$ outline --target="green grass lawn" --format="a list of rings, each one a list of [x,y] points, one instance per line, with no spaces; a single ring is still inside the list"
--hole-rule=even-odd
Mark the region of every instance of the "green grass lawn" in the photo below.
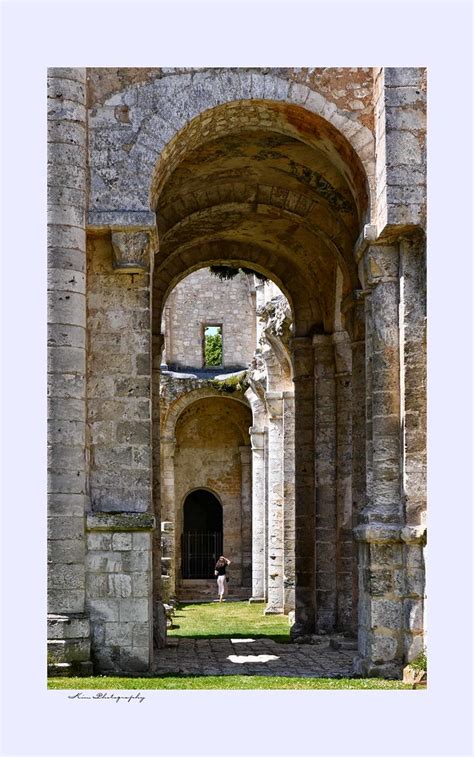
[[[82,690],[87,689],[110,690],[131,689],[152,690],[185,689],[193,690],[226,689],[335,689],[408,689],[412,687],[399,681],[379,679],[342,679],[241,675],[211,676],[187,676],[165,675],[153,677],[129,677],[102,676],[74,678],[53,677],[48,680],[48,689],[65,689]],[[173,622],[173,628],[168,630],[169,637],[220,638],[270,638],[278,642],[289,643],[289,630],[288,617],[281,615],[263,615],[264,604],[251,604],[243,601],[237,602],[191,604],[182,604],[176,611]]]
[[[410,689],[411,686],[398,681],[379,679],[361,679],[295,678],[276,676],[254,676],[236,675],[232,676],[165,676],[150,678],[99,677],[81,678],[52,678],[48,680],[48,689],[97,690],[167,690],[171,689],[202,690],[284,689],[305,690],[327,689],[331,690],[352,689]]]
[[[176,611],[173,621],[173,628],[168,630],[168,636],[173,637],[216,638],[270,638],[278,642],[288,643],[290,641],[288,617],[283,615],[263,615],[264,604],[251,604],[243,602],[227,602],[221,603],[215,602],[199,604],[182,604]]]

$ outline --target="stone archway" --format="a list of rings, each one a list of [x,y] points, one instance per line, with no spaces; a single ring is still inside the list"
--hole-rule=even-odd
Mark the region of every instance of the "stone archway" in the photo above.
[[[223,549],[223,512],[221,503],[215,494],[205,489],[194,489],[186,495],[183,505],[183,522],[181,556],[181,574],[183,579],[208,579],[213,577],[214,566]]]
[[[186,596],[187,590],[191,591],[188,580],[197,576],[182,575],[183,545],[182,534],[186,531],[184,503],[190,491],[206,491],[219,501],[223,517],[222,532],[226,547],[232,555],[234,585],[242,588],[244,595],[250,595],[251,555],[251,495],[249,427],[252,423],[252,414],[244,395],[224,395],[215,389],[202,387],[181,394],[169,407],[162,424],[161,453],[161,543],[155,545],[160,563],[161,585],[154,588],[167,598]],[[194,595],[189,598],[204,597],[210,588],[203,583],[202,587],[193,584]]]
[[[160,563],[151,568],[151,536],[160,513],[158,374],[150,368],[149,337],[155,370],[159,369],[161,304],[172,287],[188,272],[213,263],[244,264],[270,276],[288,296],[295,317],[290,359],[295,390],[297,457],[296,468],[297,632],[327,627],[350,615],[359,632],[361,672],[399,674],[402,662],[414,658],[423,644],[426,435],[425,372],[425,69],[309,69],[307,70],[127,70],[123,76],[92,69],[54,69],[50,72],[49,153],[49,345],[49,504],[51,558],[49,612],[74,614],[74,629],[86,640],[79,660],[87,665],[90,623],[95,660],[100,670],[149,669],[153,653],[150,642],[151,574],[159,585]],[[358,540],[359,582],[355,580],[354,538]],[[156,590],[155,627],[161,610]],[[360,587],[358,621],[353,618]],[[155,436],[150,463],[151,427]]]
[[[160,246],[155,262],[153,293],[155,310],[153,315],[154,367],[160,365],[160,305],[174,286],[191,271],[212,264],[244,265],[263,273],[275,281],[288,298],[294,314],[291,363],[295,394],[295,476],[296,614],[295,635],[317,631],[353,630],[356,607],[355,549],[352,538],[352,510],[347,513],[347,456],[351,441],[350,340],[341,306],[360,285],[353,249],[369,210],[368,181],[361,162],[346,139],[328,122],[298,106],[265,101],[232,103],[217,107],[192,122],[175,135],[160,160],[154,174],[152,197],[155,205]],[[336,353],[349,354],[346,385],[337,376]],[[274,559],[278,565],[278,546],[274,544]],[[365,450],[357,449],[358,461]]]

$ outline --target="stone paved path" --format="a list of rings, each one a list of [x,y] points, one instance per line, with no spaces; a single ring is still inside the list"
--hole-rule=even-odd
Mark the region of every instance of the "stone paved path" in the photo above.
[[[261,675],[319,677],[344,677],[350,675],[352,661],[357,651],[350,649],[332,649],[326,636],[312,644],[282,644],[269,639],[244,640],[227,638],[219,639],[168,638],[168,646],[160,651],[155,668],[155,674],[207,675]]]

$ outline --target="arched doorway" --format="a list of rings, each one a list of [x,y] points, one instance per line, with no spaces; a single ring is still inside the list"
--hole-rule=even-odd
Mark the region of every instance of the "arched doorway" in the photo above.
[[[182,561],[181,565],[182,577],[186,579],[207,579],[212,577],[215,563],[223,548],[223,521],[222,506],[216,496],[209,491],[202,489],[190,492],[186,497],[183,508]]]

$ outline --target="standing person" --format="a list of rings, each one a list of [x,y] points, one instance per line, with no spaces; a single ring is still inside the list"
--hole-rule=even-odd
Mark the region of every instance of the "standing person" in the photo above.
[[[226,585],[226,570],[227,566],[231,564],[231,561],[221,555],[218,560],[215,566],[215,575],[217,578],[217,582],[218,594],[219,602],[225,601],[224,596]]]

